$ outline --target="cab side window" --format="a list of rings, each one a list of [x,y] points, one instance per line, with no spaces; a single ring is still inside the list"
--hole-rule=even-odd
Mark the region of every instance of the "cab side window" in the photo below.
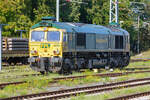
[[[115,49],[123,49],[123,44],[124,40],[123,42],[123,36],[115,36]]]
[[[77,33],[76,40],[77,45],[76,43],[77,46],[81,46],[85,47],[86,45],[86,35],[83,33]]]
[[[63,35],[63,42],[67,42],[67,34],[65,32]]]

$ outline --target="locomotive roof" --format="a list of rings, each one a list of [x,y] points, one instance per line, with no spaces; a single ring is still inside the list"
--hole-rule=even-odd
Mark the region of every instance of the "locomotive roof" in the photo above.
[[[128,32],[119,27],[107,27],[99,25],[92,24],[76,23],[66,22],[62,22],[46,21],[43,21],[39,22],[40,23],[34,25],[33,27],[32,25],[32,29],[40,27],[54,27],[60,29],[64,29],[68,32],[73,33],[89,33],[104,34],[112,34],[121,35],[123,34],[128,35]]]

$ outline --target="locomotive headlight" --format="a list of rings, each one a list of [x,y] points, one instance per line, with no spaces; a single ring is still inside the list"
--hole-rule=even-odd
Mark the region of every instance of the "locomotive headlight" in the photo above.
[[[56,52],[55,50],[53,51],[54,55],[56,55],[60,54],[60,50],[59,52],[58,48]]]
[[[30,53],[33,55],[39,53],[35,50],[31,50]]]

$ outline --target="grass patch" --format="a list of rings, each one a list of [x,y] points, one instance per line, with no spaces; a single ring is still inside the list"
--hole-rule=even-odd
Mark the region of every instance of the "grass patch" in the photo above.
[[[29,93],[36,93],[38,91],[39,92],[44,90],[45,92],[45,87],[47,87],[52,80],[50,79],[45,78],[41,79],[35,79],[29,80],[25,83],[17,85],[11,85],[7,86],[2,90],[0,90],[0,98],[4,98],[12,96],[21,95],[25,95]]]
[[[150,58],[150,49],[146,51],[136,55],[131,57],[131,59],[142,58]]]
[[[125,68],[136,67],[150,67],[150,61],[145,61],[147,62],[142,61],[140,62],[132,62]]]
[[[11,67],[13,66],[7,67],[3,67],[2,71],[0,73],[0,79],[4,79],[1,77],[5,77],[9,76],[13,77],[23,75],[37,74],[39,73],[34,71],[27,65],[25,66],[26,65],[22,66],[17,66]]]
[[[60,80],[58,83],[58,84],[63,85],[69,86],[73,86],[85,84],[88,84],[96,82],[100,82],[101,80],[101,78],[100,77],[88,76],[82,79],[72,79],[74,80],[70,79],[66,81],[67,80]]]

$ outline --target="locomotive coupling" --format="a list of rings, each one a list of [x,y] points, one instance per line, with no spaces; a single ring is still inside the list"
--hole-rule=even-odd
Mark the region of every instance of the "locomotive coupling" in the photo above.
[[[30,58],[28,58],[28,62],[31,63],[36,61],[36,58],[32,57]]]
[[[32,57],[28,58],[28,60],[29,63],[39,62],[40,60],[40,58],[38,57]]]

